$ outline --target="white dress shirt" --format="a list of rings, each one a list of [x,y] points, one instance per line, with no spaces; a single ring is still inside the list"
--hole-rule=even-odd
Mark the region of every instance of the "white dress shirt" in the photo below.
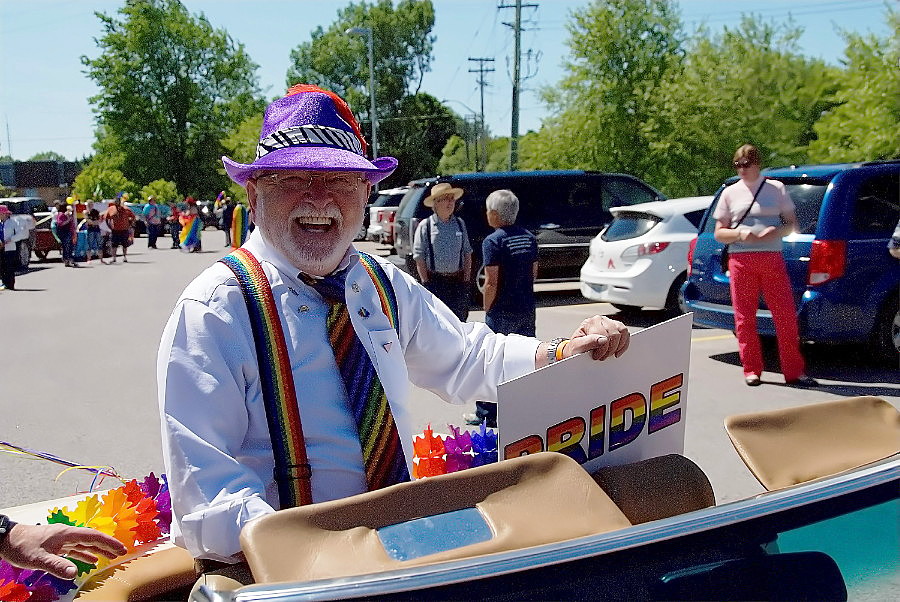
[[[280,507],[273,475],[274,461],[260,386],[257,361],[245,301],[232,271],[218,262],[192,281],[179,299],[162,335],[157,366],[164,460],[173,504],[173,536],[196,557],[227,561],[240,550],[238,535],[245,522]],[[346,298],[351,321],[378,372],[397,424],[409,467],[412,463],[412,436],[422,428],[414,424],[410,413],[409,383],[430,390],[453,404],[496,399],[497,384],[533,371],[537,339],[493,334],[483,323],[461,323],[442,302],[389,262],[379,259],[393,286],[399,309],[399,337],[382,311],[376,289],[352,248],[343,263],[352,265],[347,277]],[[366,491],[362,456],[356,428],[326,330],[327,305],[316,291],[302,282],[286,257],[269,245],[258,228],[244,245],[259,260],[269,280],[285,332],[309,460],[312,467],[312,493],[315,503],[340,498]]]

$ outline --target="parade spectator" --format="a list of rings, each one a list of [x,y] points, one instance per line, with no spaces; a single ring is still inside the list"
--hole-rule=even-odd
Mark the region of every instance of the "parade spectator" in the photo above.
[[[43,525],[30,525],[13,522],[7,516],[0,514],[0,558],[20,568],[46,572],[60,579],[74,579],[78,573],[77,567],[69,558],[90,564],[96,564],[100,555],[112,559],[127,553],[127,548],[114,537],[91,528],[80,527],[58,523]]]
[[[366,144],[350,108],[337,95],[309,85],[298,85],[267,107],[254,163],[242,164],[223,158],[228,175],[246,189],[258,228],[244,246],[203,272],[184,290],[164,330],[157,361],[164,461],[172,498],[174,540],[200,559],[240,563],[239,531],[250,520],[293,505],[337,499],[407,480],[412,437],[399,437],[411,431],[409,381],[455,403],[496,398],[497,384],[576,353],[589,352],[598,360],[626,352],[630,335],[623,324],[598,315],[584,321],[565,346],[559,338],[547,344],[530,337],[496,335],[481,323],[462,323],[442,302],[387,260],[357,253],[353,245],[372,186],[392,173],[398,162],[389,156],[366,160]],[[263,398],[299,410],[303,422],[269,427]],[[276,462],[273,447],[281,451],[287,431],[304,457],[298,467]],[[285,343],[256,347],[253,330],[266,338],[259,328]],[[223,568],[234,577],[249,577],[244,569]],[[263,320],[250,319],[264,306]]]
[[[181,211],[175,201],[170,201],[168,204],[170,211],[166,219],[169,227],[169,231],[172,241],[171,249],[180,249],[180,241],[179,237],[181,229],[180,218]]]
[[[93,201],[88,201],[85,220],[86,234],[86,263],[90,263],[94,253],[103,265],[102,244],[101,220],[99,211],[95,208]]]
[[[7,205],[0,205],[0,290],[15,290],[16,271],[19,266],[18,256],[14,239],[18,234],[18,227],[16,221],[11,219],[12,214]]]
[[[433,208],[434,214],[419,223],[414,235],[413,253],[419,278],[425,287],[444,302],[460,320],[465,321],[468,317],[470,302],[470,284],[472,261],[472,249],[465,224],[462,219],[455,215],[456,203],[464,193],[463,189],[453,187],[447,183],[440,183],[433,186],[430,194],[423,202],[424,206]]]
[[[768,180],[761,175],[761,160],[759,150],[749,143],[736,150],[733,161],[740,179],[723,191],[713,216],[716,221],[714,236],[717,241],[727,244],[729,251],[728,267],[736,333],[745,381],[748,386],[760,386],[764,366],[756,319],[760,292],[771,312],[775,326],[781,367],[787,384],[802,387],[817,386],[817,382],[805,374],[805,362],[801,353],[797,317],[792,291],[782,252],[782,238],[794,231],[796,221],[795,206],[784,184],[776,180]]]
[[[180,214],[179,219],[181,229],[179,243],[181,248],[187,252],[194,252],[198,253],[202,251],[202,237],[203,223],[196,200],[192,197],[187,197],[185,210]]]
[[[536,316],[535,300],[533,291],[537,270],[537,241],[533,234],[515,223],[519,208],[519,199],[510,190],[499,190],[491,193],[486,200],[487,223],[496,230],[484,239],[482,246],[483,263],[485,268],[485,280],[483,302],[486,318],[485,322],[494,332],[505,334],[515,333],[527,336],[535,336]]]
[[[482,253],[485,276],[483,303],[486,316],[485,323],[496,333],[535,336],[536,324],[536,310],[533,289],[537,271],[537,240],[531,232],[515,224],[519,208],[519,199],[509,190],[497,190],[488,195],[486,202],[487,222],[495,231],[483,240]],[[475,402],[476,410],[474,416],[466,415],[466,421],[471,424],[485,423],[488,427],[497,428],[497,403],[479,400]]]
[[[56,226],[56,233],[60,241],[62,258],[66,267],[76,267],[74,259],[75,215],[72,206],[63,201],[57,201],[57,212],[54,218]]]
[[[131,233],[136,218],[133,212],[122,203],[122,193],[116,196],[112,206],[111,204],[102,215],[102,219],[106,221],[111,231],[112,256],[111,263],[116,263],[117,249],[120,245],[122,249],[123,262],[127,262],[127,249],[130,243]]]
[[[235,207],[235,203],[230,196],[225,198],[225,205],[222,213],[221,226],[225,233],[225,247],[227,248],[232,246],[232,235],[231,231],[234,212]]]
[[[160,208],[157,203],[156,197],[152,195],[148,197],[148,202],[143,210],[143,214],[147,228],[148,240],[148,249],[157,249],[157,240],[160,233],[162,222],[162,216]]]

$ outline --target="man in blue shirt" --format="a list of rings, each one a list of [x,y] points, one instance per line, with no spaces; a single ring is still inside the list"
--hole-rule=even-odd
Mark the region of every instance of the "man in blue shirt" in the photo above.
[[[486,279],[484,290],[484,307],[486,314],[486,324],[495,332],[503,334],[512,333],[535,337],[535,304],[533,285],[537,270],[537,239],[527,230],[515,224],[519,207],[519,200],[510,190],[496,190],[486,198],[487,221],[496,230],[484,239],[482,247]]]
[[[508,189],[493,191],[486,199],[487,221],[496,230],[484,239],[482,247],[486,279],[483,298],[487,326],[496,333],[535,336],[536,313],[533,286],[537,271],[537,242],[533,234],[515,223],[519,208],[518,198]],[[466,420],[471,423],[486,422],[487,426],[496,428],[496,402],[476,401],[475,420]]]

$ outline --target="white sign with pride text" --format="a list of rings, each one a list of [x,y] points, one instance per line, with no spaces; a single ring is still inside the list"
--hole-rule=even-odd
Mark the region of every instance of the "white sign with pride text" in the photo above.
[[[505,459],[542,451],[554,451],[568,454],[590,471],[602,466],[619,465],[667,454],[683,452],[692,321],[692,315],[686,314],[632,334],[628,351],[620,357],[596,362],[587,353],[567,359],[519,378],[500,384],[498,394],[499,456]]]

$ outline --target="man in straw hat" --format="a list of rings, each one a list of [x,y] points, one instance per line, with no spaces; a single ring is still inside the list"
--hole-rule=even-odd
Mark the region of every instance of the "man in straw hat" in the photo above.
[[[185,289],[165,328],[159,349],[158,374],[164,456],[173,505],[175,541],[198,558],[234,563],[240,561],[239,531],[247,521],[287,506],[342,498],[409,479],[414,424],[410,406],[409,383],[434,391],[453,404],[496,398],[497,384],[576,353],[591,352],[597,360],[624,353],[630,338],[623,324],[600,316],[586,320],[565,345],[560,338],[548,344],[533,338],[493,334],[483,323],[462,323],[442,302],[389,262],[357,252],[352,246],[373,184],[391,175],[398,163],[393,157],[366,158],[366,144],[351,110],[339,96],[314,86],[296,85],[266,109],[255,160],[246,165],[223,157],[228,176],[245,187],[257,228],[241,248],[206,270]]]
[[[454,214],[457,202],[464,193],[463,189],[454,187],[448,183],[438,183],[432,187],[430,194],[424,201],[424,205],[433,209],[434,213],[418,225],[414,235],[413,254],[420,279],[427,289],[443,301],[461,321],[465,321],[469,314],[472,250],[465,224],[462,219]]]

